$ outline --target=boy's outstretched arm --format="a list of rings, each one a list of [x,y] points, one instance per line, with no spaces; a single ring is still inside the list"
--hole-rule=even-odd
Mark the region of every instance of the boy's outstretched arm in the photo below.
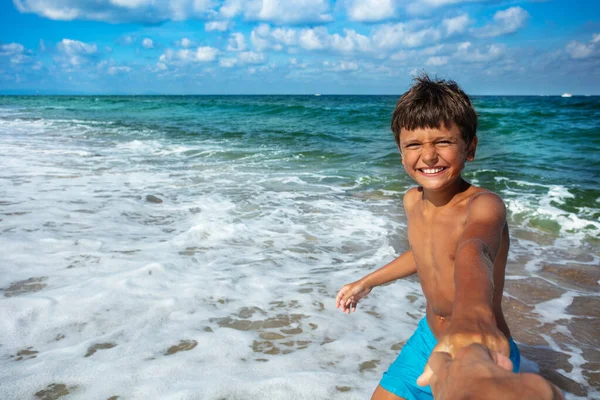
[[[343,286],[338,293],[336,297],[336,307],[349,314],[352,311],[356,311],[357,302],[367,295],[375,287],[385,283],[414,274],[417,268],[412,251],[409,250],[381,268],[369,274],[357,281]]]
[[[458,350],[473,343],[479,343],[508,357],[510,353],[509,341],[497,327],[493,310],[493,277],[494,261],[502,239],[502,234],[506,221],[506,209],[502,200],[494,193],[483,193],[473,198],[468,206],[466,226],[458,243],[454,271],[455,296],[450,324],[432,352],[442,351],[454,356]],[[431,376],[431,368],[427,364],[424,372],[417,382],[421,385],[427,385]]]

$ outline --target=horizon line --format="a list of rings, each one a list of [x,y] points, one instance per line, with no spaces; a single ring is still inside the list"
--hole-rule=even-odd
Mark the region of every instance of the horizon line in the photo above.
[[[94,96],[98,97],[121,96],[311,96],[315,97],[330,96],[401,96],[403,93],[395,94],[366,94],[354,93],[350,94],[336,93],[183,93],[179,94],[175,93],[80,93],[58,92],[36,93],[24,91],[25,92],[6,92],[0,91],[0,96],[75,96],[90,97]],[[482,97],[491,96],[519,97],[598,97],[600,94],[571,94],[568,96],[563,96],[564,94],[467,94],[470,96]]]

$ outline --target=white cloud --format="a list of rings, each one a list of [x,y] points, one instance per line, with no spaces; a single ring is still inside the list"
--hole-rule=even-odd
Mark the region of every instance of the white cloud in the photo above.
[[[112,66],[108,68],[107,72],[111,75],[115,75],[121,73],[127,73],[131,71],[131,68],[127,66]]]
[[[142,46],[147,49],[151,49],[154,48],[154,44],[152,39],[148,38],[144,38],[142,42]]]
[[[299,45],[303,48],[307,50],[318,50],[325,49],[328,36],[327,29],[320,27],[312,29],[304,29],[300,32],[299,37]]]
[[[292,46],[297,44],[297,33],[295,29],[281,28],[270,29],[272,28],[266,24],[261,24],[251,32],[250,40],[252,44],[257,51],[264,51],[270,49],[277,51],[281,51],[284,45]]]
[[[243,0],[226,0],[219,10],[221,15],[226,18],[232,18],[241,13],[244,9],[243,4],[244,4]]]
[[[392,18],[394,17],[396,12],[393,0],[346,0],[345,4],[349,19],[353,21],[370,22],[374,22]]]
[[[263,51],[268,49],[271,45],[269,38],[270,28],[267,24],[262,24],[251,31],[250,40],[254,48],[259,51]]]
[[[39,44],[39,48],[41,52],[45,52],[46,51],[46,47],[45,43],[43,39],[40,39]]]
[[[439,66],[447,64],[448,62],[449,57],[445,56],[436,56],[432,57],[429,57],[426,62],[426,65],[435,66]]]
[[[289,64],[295,68],[304,69],[305,69],[309,66],[307,65],[309,64],[300,62],[298,59],[294,58],[290,58],[289,60]]]
[[[505,50],[503,45],[494,44],[487,46],[487,50],[483,52],[479,49],[472,50],[472,44],[469,42],[464,42],[458,45],[457,51],[453,57],[460,61],[471,62],[471,63],[496,61],[504,56]]]
[[[229,27],[229,21],[225,20],[221,21],[213,21],[205,23],[205,31],[226,31]]]
[[[159,57],[159,62],[165,64],[165,65],[170,63],[182,65],[197,62],[202,62],[202,63],[214,61],[219,51],[216,48],[205,46],[203,47],[199,47],[195,50],[189,49],[185,49],[175,50],[169,49]]]
[[[296,51],[298,47],[308,51],[313,51],[330,50],[334,52],[347,54],[352,53],[368,53],[373,51],[372,43],[369,37],[362,35],[351,29],[344,29],[343,34],[336,33],[330,34],[326,28],[322,27],[298,29],[286,28],[278,28],[272,29],[268,24],[261,24],[252,31],[250,36],[250,40],[255,49],[260,52],[267,50],[282,51],[286,45],[290,53]],[[233,47],[233,42],[229,44]]]
[[[346,61],[332,62],[328,61],[324,61],[323,64],[326,70],[331,71],[338,72],[353,71],[358,70],[358,64],[355,62]]]
[[[297,35],[295,30],[291,29],[280,28],[276,28],[271,32],[271,36],[277,41],[284,44],[288,45],[294,45],[297,40]]]
[[[263,73],[268,72],[272,70],[274,66],[274,64],[267,64],[269,65],[264,65],[257,67],[249,67],[247,70],[248,73],[252,74],[259,73]]]
[[[222,67],[227,68],[231,68],[236,65],[238,60],[235,58],[221,58],[219,61],[219,65]]]
[[[567,53],[574,59],[583,59],[588,58],[596,54],[597,50],[600,49],[600,33],[592,34],[592,38],[587,44],[581,43],[577,41],[572,41],[566,45],[566,49]]]
[[[406,10],[411,14],[421,14],[428,13],[434,11],[439,8],[450,5],[456,5],[464,3],[495,1],[496,0],[416,0],[406,6]]]
[[[217,53],[218,55],[218,50],[215,48],[207,46],[202,46],[204,47],[198,47],[195,54],[195,61],[203,62],[207,62],[215,60]]]
[[[390,59],[396,61],[401,61],[409,59],[411,52],[410,52],[402,50],[397,52],[396,52],[390,56]]]
[[[246,49],[246,45],[245,36],[241,33],[231,33],[227,48],[228,51],[242,51]]]
[[[576,41],[572,41],[566,45],[566,51],[570,54],[571,58],[576,59],[581,59],[588,58],[593,52],[593,44],[584,44]]]
[[[57,44],[58,56],[56,60],[76,67],[86,63],[96,55],[98,54],[97,44],[90,44],[75,40],[67,39],[66,38]]]
[[[232,18],[240,14],[247,20],[270,22],[281,24],[290,23],[294,24],[299,23],[320,23],[332,21],[332,17],[329,13],[329,0],[298,0],[294,1],[284,0],[226,0],[220,10],[221,15],[226,18]]]
[[[445,46],[443,45],[435,45],[437,46],[433,46],[426,48],[422,49],[419,53],[422,55],[434,55],[438,54],[441,50],[443,50]]]
[[[21,12],[33,13],[54,20],[94,20],[115,23],[128,22],[151,23],[158,23],[170,20],[202,19],[207,17],[217,3],[213,0],[173,0],[167,1],[145,0],[14,0],[15,7]]]
[[[362,52],[365,53],[371,51],[371,40],[367,37],[358,33],[351,29],[344,29],[345,36],[342,36],[336,33],[330,36],[330,42],[331,48],[339,52],[344,53]]]
[[[9,43],[11,44],[6,44],[0,45],[0,56],[9,56],[23,53],[24,51],[24,46],[18,43]]]
[[[443,36],[441,29],[430,27],[422,29],[415,29],[407,24],[403,23],[396,24],[386,24],[376,28],[373,32],[372,38],[374,45],[382,49],[391,49],[401,47],[417,47],[439,41]]]
[[[408,61],[414,64],[420,64],[424,62],[429,65],[443,65],[447,63],[450,57],[446,55],[439,55],[447,46],[442,44],[425,48],[418,50],[413,49],[407,50],[401,50],[391,55],[390,58],[395,61]],[[423,60],[425,56],[426,60]]]
[[[192,46],[193,44],[193,43],[190,39],[183,37],[180,41],[176,41],[176,45],[181,47],[188,48]]]
[[[131,45],[135,40],[135,38],[131,35],[125,35],[120,37],[115,41],[118,43],[125,45]]]
[[[448,36],[455,34],[459,34],[465,32],[467,27],[470,22],[469,18],[467,14],[463,14],[453,18],[443,19],[442,23]]]
[[[265,59],[264,55],[265,54],[248,51],[249,52],[244,52],[240,53],[238,59],[241,63],[248,64],[259,64],[264,63]]]
[[[574,59],[584,59],[589,57],[593,55],[596,50],[600,48],[600,33],[596,34],[593,34],[591,39],[588,44],[581,43],[577,41],[572,41],[567,44],[566,49],[567,53]]]
[[[475,34],[480,37],[495,37],[515,32],[526,24],[529,17],[528,12],[522,8],[517,6],[518,7],[512,7],[505,10],[496,12],[492,20],[494,21],[475,31]]]
[[[31,57],[26,53],[31,53],[23,47],[25,46],[18,43],[12,43],[0,45],[0,56],[9,57],[10,63],[14,65],[23,64],[31,61]]]

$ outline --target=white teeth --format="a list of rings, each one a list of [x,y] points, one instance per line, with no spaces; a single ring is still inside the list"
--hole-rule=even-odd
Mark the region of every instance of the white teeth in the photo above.
[[[428,168],[426,169],[420,169],[426,174],[434,174],[439,172],[443,170],[443,168]]]

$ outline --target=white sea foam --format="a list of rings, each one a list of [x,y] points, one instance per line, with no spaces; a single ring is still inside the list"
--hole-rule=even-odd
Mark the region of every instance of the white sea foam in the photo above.
[[[508,209],[513,216],[517,215],[522,218],[527,222],[534,218],[543,219],[557,223],[559,230],[563,234],[560,240],[570,242],[570,245],[579,245],[586,236],[597,236],[600,232],[600,221],[593,219],[593,209],[586,210],[577,214],[560,209],[557,205],[564,205],[567,199],[571,199],[575,197],[565,186],[549,185],[530,184],[524,181],[523,184],[541,187],[546,187],[548,190],[546,194],[541,196],[534,194],[521,193],[508,190],[503,192]],[[591,218],[586,218],[587,214]]]
[[[205,151],[201,143],[190,149],[153,140],[108,141],[103,143],[90,137],[87,142],[45,139],[43,133],[56,128],[52,123],[36,121],[2,126],[1,178],[8,183],[2,207],[0,247],[13,250],[0,255],[0,284],[6,295],[0,306],[2,358],[16,360],[18,352],[28,349],[36,356],[4,364],[0,398],[25,398],[53,383],[65,383],[75,398],[106,398],[116,395],[128,398],[291,398],[365,398],[395,354],[390,345],[408,338],[417,321],[400,310],[412,309],[414,315],[423,316],[423,300],[410,304],[405,295],[419,292],[417,283],[408,281],[379,289],[358,310],[368,311],[349,316],[333,310],[335,292],[341,285],[390,260],[396,254],[387,237],[397,222],[374,211],[389,200],[364,202],[351,196],[322,196],[328,186],[319,182],[327,173],[263,176],[263,171],[247,172],[243,166],[197,158],[184,170],[177,169],[177,157],[189,150]],[[288,326],[300,333],[287,334],[291,354],[265,355],[263,330],[236,330],[218,324],[250,307],[261,309],[245,319],[258,321],[290,314],[300,316]],[[173,170],[148,164],[154,156],[173,157]],[[195,349],[164,355],[182,340],[196,341]],[[162,205],[145,201],[148,193],[162,198]],[[358,366],[372,360],[382,360],[361,373]],[[375,314],[396,314],[387,321],[376,319]],[[96,344],[110,344],[86,357]],[[349,393],[337,391],[335,386],[351,388]],[[333,194],[346,190],[337,187]]]

